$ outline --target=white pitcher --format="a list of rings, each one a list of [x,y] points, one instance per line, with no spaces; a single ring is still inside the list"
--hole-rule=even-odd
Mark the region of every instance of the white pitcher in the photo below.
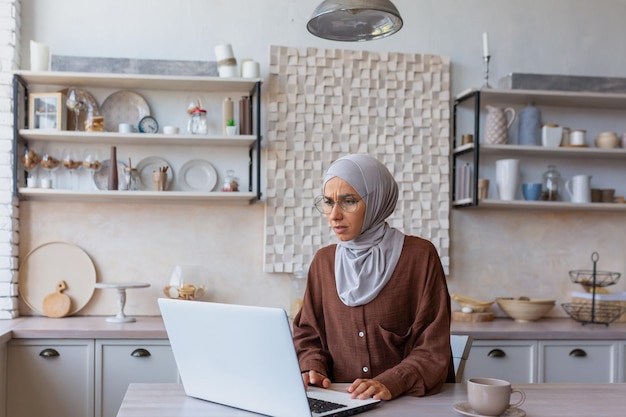
[[[587,175],[577,175],[566,181],[565,186],[567,191],[570,196],[572,203],[591,203],[591,188],[590,184],[591,176]]]
[[[508,130],[515,120],[516,114],[515,110],[512,108],[500,108],[488,105],[486,106],[487,112],[485,127],[485,143],[490,144],[506,144],[508,141]],[[507,113],[510,116],[507,118]]]

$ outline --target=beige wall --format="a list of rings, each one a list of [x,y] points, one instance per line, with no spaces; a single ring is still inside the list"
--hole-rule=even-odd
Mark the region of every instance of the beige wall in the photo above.
[[[626,58],[622,51],[626,28],[622,21],[626,11],[626,2],[615,0],[593,2],[582,0],[525,1],[501,0],[398,0],[394,1],[405,17],[405,27],[394,37],[370,43],[339,44],[314,38],[305,31],[305,22],[319,0],[210,0],[150,0],[91,2],[76,0],[23,0],[22,49],[26,57],[30,38],[50,44],[52,53],[66,55],[171,59],[214,59],[212,46],[230,41],[239,57],[249,57],[262,62],[262,76],[266,75],[270,44],[438,54],[452,59],[452,94],[482,83],[481,33],[489,32],[492,55],[492,80],[514,71],[560,74],[623,76]],[[212,279],[218,300],[289,307],[289,276],[262,273],[264,204],[243,207],[196,205],[149,205],[22,203],[20,229],[21,240],[20,257],[37,244],[53,240],[69,240],[85,248],[95,261],[102,281],[141,280],[154,284],[150,289],[129,291],[127,312],[131,314],[156,314],[155,301],[174,263],[200,263],[216,271]],[[626,272],[624,233],[626,218],[623,214],[474,211],[451,210],[451,290],[478,298],[521,295],[553,297],[565,302],[575,286],[569,283],[567,270],[590,267],[589,255],[594,250],[600,253],[600,269]],[[83,314],[114,314],[114,297],[105,290],[98,290]],[[623,279],[615,289],[625,288]],[[21,67],[29,68],[25,57]],[[558,307],[552,313],[562,315]]]

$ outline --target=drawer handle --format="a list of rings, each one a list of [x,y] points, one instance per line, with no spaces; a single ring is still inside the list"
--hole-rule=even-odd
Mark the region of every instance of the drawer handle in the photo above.
[[[506,356],[506,353],[500,349],[494,349],[490,351],[487,356],[493,358],[502,358]]]
[[[135,349],[131,354],[132,357],[150,357],[151,355],[151,354],[148,350],[141,348],[137,348],[139,349]]]
[[[46,348],[39,353],[39,356],[46,358],[57,357],[61,356],[60,355],[58,351],[52,348]]]
[[[584,350],[577,348],[576,348],[569,353],[569,356],[574,357],[586,357],[587,355],[587,354]]]

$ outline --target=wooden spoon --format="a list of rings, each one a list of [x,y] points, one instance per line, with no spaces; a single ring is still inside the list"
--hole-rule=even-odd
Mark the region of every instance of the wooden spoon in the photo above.
[[[71,306],[71,298],[62,292],[68,288],[64,280],[58,282],[55,293],[48,294],[43,301],[43,311],[46,316],[56,318],[65,317],[69,313]]]

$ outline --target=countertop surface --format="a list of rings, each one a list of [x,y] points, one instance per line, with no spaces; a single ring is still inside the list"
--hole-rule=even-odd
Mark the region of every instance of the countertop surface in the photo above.
[[[624,414],[624,396],[626,396],[626,384],[513,384],[514,388],[522,388],[527,396],[520,408],[525,413],[508,411],[505,415],[524,415],[536,417],[560,417],[564,416],[577,417],[614,417]],[[259,415],[186,396],[181,385],[173,384],[130,384],[117,417],[142,417],[177,416],[181,417],[212,416],[255,416]],[[452,407],[467,402],[467,389],[465,384],[446,384],[442,392],[436,395],[425,397],[403,396],[388,402],[384,402],[372,410],[367,411],[363,416],[425,417],[446,416],[463,416]],[[345,389],[345,384],[335,384],[332,388],[340,390]]]
[[[11,320],[0,320],[0,343],[13,338],[74,338],[78,339],[91,338],[113,339],[118,338],[153,339],[166,339],[167,335],[161,316],[135,316],[136,321],[131,323],[108,323],[105,316],[76,316],[61,318],[34,317],[22,317]],[[608,326],[600,324],[588,324],[584,325],[568,318],[563,319],[555,318],[526,323],[519,323],[509,319],[497,319],[491,322],[452,322],[451,333],[456,334],[468,334],[476,340],[534,340],[538,339],[549,340],[626,340],[626,323],[613,323]]]

